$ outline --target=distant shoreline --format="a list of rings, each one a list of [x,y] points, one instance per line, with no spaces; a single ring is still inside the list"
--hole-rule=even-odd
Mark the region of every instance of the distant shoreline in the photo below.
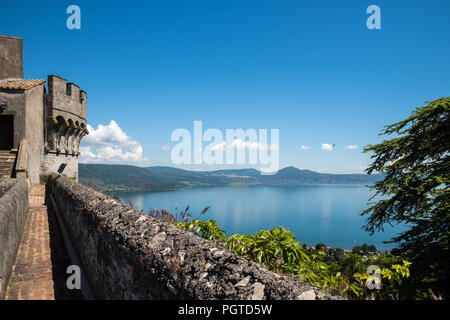
[[[291,185],[346,185],[363,184],[370,185],[381,179],[382,175],[376,174],[372,175],[364,174],[330,174],[320,173],[309,170],[303,170],[293,167],[287,167],[280,170],[275,175],[261,175],[257,169],[232,169],[209,171],[191,171],[170,167],[162,167],[158,166],[145,168],[135,166],[123,165],[79,164],[79,182],[94,186],[106,192],[139,192],[172,191],[184,188],[201,187],[224,186]]]
[[[314,183],[292,184],[236,184],[214,185],[202,185],[186,186],[182,186],[171,188],[140,189],[126,188],[101,188],[94,186],[101,191],[108,194],[115,193],[119,193],[148,192],[164,192],[177,191],[183,189],[207,188],[222,187],[242,187],[275,186],[273,187],[282,186],[290,186],[294,187],[297,186],[364,186],[368,186],[364,183],[360,183],[354,182],[356,183]]]

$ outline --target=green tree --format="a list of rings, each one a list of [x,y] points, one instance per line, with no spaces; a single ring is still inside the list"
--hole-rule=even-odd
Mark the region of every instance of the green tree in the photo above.
[[[407,119],[385,127],[381,134],[395,136],[376,145],[368,145],[364,151],[372,153],[373,162],[366,171],[369,175],[374,171],[384,174],[384,179],[375,183],[372,188],[381,199],[370,204],[369,208],[361,213],[368,216],[365,229],[372,233],[383,229],[385,224],[404,224],[409,229],[391,240],[398,244],[398,253],[408,257],[411,262],[411,274],[414,287],[430,288],[436,293],[449,297],[449,262],[450,192],[449,188],[450,160],[449,156],[450,144],[450,97],[429,101],[426,106],[415,109]]]
[[[361,247],[362,252],[365,254],[369,251],[368,247],[369,248],[368,244],[364,243]]]
[[[352,248],[352,253],[357,254],[362,254],[362,246],[356,246]]]

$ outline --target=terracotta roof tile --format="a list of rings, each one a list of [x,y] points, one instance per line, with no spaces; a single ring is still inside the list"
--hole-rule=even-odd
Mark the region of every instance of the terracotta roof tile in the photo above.
[[[14,80],[0,80],[0,88],[2,89],[17,90],[26,90],[34,87],[43,83],[45,83],[45,80],[41,79],[16,79]]]
[[[0,35],[0,38],[15,39],[23,40],[22,39],[22,38],[14,36],[2,35]]]

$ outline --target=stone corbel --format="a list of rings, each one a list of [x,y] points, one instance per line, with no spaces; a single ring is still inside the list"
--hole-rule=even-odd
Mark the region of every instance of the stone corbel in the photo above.
[[[76,127],[73,123],[68,129],[65,134],[65,150],[66,154],[73,154],[73,150],[72,145],[73,134],[76,129]]]
[[[71,148],[73,152],[74,155],[77,155],[78,150],[77,143],[78,136],[80,133],[82,128],[78,125],[75,129],[73,133],[72,132],[71,144]]]
[[[65,144],[66,140],[66,134],[70,127],[70,124],[66,121],[64,119],[64,121],[61,125],[58,131],[59,140],[58,143],[57,152],[60,153],[64,153],[66,150]]]
[[[76,146],[74,150],[74,152],[75,154],[79,154],[79,146],[82,138],[87,134],[87,130],[83,128],[82,128],[78,134],[76,138]]]
[[[45,145],[46,151],[56,151],[58,141],[58,133],[57,135],[58,127],[58,121],[56,118],[52,118],[48,120],[48,128],[47,137]]]

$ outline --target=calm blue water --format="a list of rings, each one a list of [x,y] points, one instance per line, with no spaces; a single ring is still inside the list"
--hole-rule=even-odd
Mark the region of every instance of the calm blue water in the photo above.
[[[207,206],[212,207],[202,219],[213,219],[230,235],[237,233],[244,234],[252,234],[262,229],[269,229],[274,226],[282,225],[290,230],[300,242],[312,245],[322,242],[329,246],[350,249],[356,245],[364,243],[373,244],[380,250],[390,249],[395,245],[382,243],[404,229],[399,226],[386,228],[384,233],[381,232],[371,236],[361,228],[364,224],[365,217],[358,216],[360,212],[367,207],[367,202],[371,195],[371,191],[363,185],[302,185],[298,186],[234,186],[180,189],[179,191],[119,193],[114,194],[126,202],[131,201],[137,208],[142,209],[146,212],[151,208],[159,209],[165,208],[174,213],[176,204],[183,209],[188,205],[192,206],[190,212],[194,218]]]

